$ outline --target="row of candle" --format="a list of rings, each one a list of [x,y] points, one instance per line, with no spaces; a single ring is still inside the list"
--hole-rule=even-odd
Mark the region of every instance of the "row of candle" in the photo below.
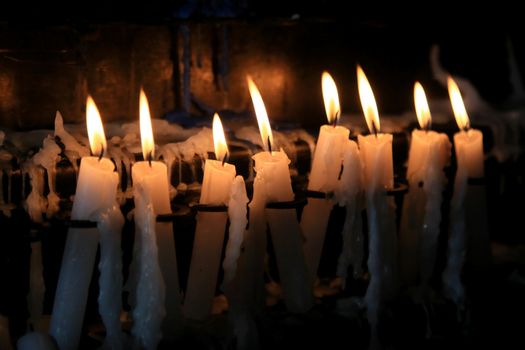
[[[155,148],[146,95],[140,91],[140,124],[144,161],[135,163],[132,169],[135,204],[134,216],[137,229],[131,275],[127,287],[130,291],[134,322],[132,333],[137,346],[154,349],[162,337],[177,334],[182,318],[205,319],[209,314],[214,294],[227,220],[230,219],[230,234],[224,267],[227,272],[224,288],[229,297],[233,320],[241,343],[248,344],[246,322],[263,305],[264,289],[263,281],[267,223],[273,242],[286,306],[293,312],[304,312],[311,308],[313,301],[312,293],[330,212],[334,203],[331,197],[347,207],[343,248],[337,274],[344,276],[350,263],[358,272],[362,257],[362,237],[360,233],[360,211],[365,204],[368,214],[370,249],[368,268],[372,277],[365,297],[370,322],[375,325],[381,301],[395,294],[398,284],[398,265],[402,281],[411,285],[419,272],[423,283],[427,283],[434,261],[437,235],[439,231],[441,194],[444,184],[443,169],[449,161],[450,145],[445,135],[430,131],[430,113],[422,87],[416,82],[414,95],[418,119],[423,130],[413,131],[407,175],[411,189],[405,203],[406,218],[412,217],[414,210],[423,210],[420,221],[402,223],[398,254],[394,201],[386,193],[393,188],[392,135],[380,133],[379,115],[371,87],[362,69],[357,69],[361,103],[371,135],[358,137],[358,143],[349,140],[349,129],[337,125],[341,112],[335,83],[327,72],[322,77],[323,94],[329,125],[322,125],[313,158],[308,191],[322,193],[325,198],[310,198],[298,223],[294,207],[275,208],[267,204],[274,202],[286,203],[293,200],[288,157],[282,150],[274,150],[271,128],[261,95],[252,79],[247,80],[258,122],[264,150],[254,156],[256,176],[249,215],[249,229],[245,231],[247,198],[243,178],[236,175],[235,167],[227,162],[228,149],[219,117],[214,116],[213,125],[216,160],[206,160],[200,203],[214,209],[199,211],[189,277],[184,304],[181,309],[172,223],[157,221],[158,215],[170,214],[168,171],[162,162],[153,160]],[[89,141],[93,157],[82,157],[71,218],[77,226],[93,220],[97,227],[74,227],[69,230],[54,306],[50,330],[60,349],[73,349],[78,346],[89,284],[99,241],[101,249],[99,310],[107,332],[106,345],[114,349],[123,348],[120,319],[122,283],[120,249],[120,232],[124,221],[115,197],[118,178],[113,163],[105,157],[106,141],[99,112],[93,100],[88,96],[86,112]],[[456,192],[464,192],[465,181],[458,182],[458,178],[483,177],[482,134],[470,128],[459,90],[449,77],[449,89],[455,115],[462,132],[454,137],[458,162]],[[458,290],[464,242],[451,243],[445,285],[451,291]],[[421,265],[414,261],[417,253],[423,261]],[[220,210],[222,206],[228,207],[228,212]],[[359,204],[362,193],[365,200]]]

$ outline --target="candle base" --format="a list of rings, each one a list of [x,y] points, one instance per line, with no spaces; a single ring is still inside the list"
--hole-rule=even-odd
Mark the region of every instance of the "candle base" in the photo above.
[[[296,199],[291,201],[273,202],[266,204],[266,215],[276,255],[277,263],[283,289],[284,299],[286,306],[291,312],[298,313],[303,313],[309,310],[313,304],[313,294],[307,271],[303,250],[303,236],[301,228],[297,220],[297,216],[296,207],[306,204],[306,199]]]

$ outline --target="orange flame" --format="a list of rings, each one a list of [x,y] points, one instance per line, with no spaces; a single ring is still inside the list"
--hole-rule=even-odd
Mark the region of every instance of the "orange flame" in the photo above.
[[[107,146],[106,139],[99,111],[92,97],[89,94],[87,98],[86,109],[86,120],[88,135],[90,146],[91,151],[94,156],[102,157],[106,150]]]
[[[369,82],[364,72],[361,67],[357,64],[357,69],[358,89],[361,103],[364,115],[370,132],[375,134],[379,133],[380,129],[380,124],[378,111],[377,106],[373,92]]]
[[[336,125],[340,117],[340,105],[337,87],[334,80],[330,74],[326,71],[322,73],[322,90],[326,114],[329,124],[333,124]]]
[[[223,128],[219,115],[215,112],[213,119],[213,128],[212,126],[213,131],[214,149],[215,151],[216,159],[220,161],[224,161],[225,157],[229,154],[228,146],[227,145]]]
[[[414,98],[415,108],[419,124],[422,129],[426,130],[430,129],[431,123],[431,115],[428,103],[425,92],[422,85],[417,81],[414,86]]]
[[[257,87],[250,75],[246,77],[252,101],[255,111],[259,128],[265,151],[271,151],[271,146],[273,143],[273,137],[266,109],[261,95]]]
[[[448,90],[451,103],[454,115],[459,128],[463,131],[467,131],[470,127],[470,120],[466,111],[462,97],[459,88],[456,83],[450,75],[447,79]]]
[[[140,128],[142,151],[144,160],[152,160],[154,157],[155,148],[152,128],[150,112],[148,100],[146,95],[143,89],[141,87],[140,96]]]

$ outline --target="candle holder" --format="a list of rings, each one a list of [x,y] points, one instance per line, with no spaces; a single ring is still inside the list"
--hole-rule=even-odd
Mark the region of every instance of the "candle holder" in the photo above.
[[[332,199],[334,196],[334,192],[326,192],[310,190],[306,190],[305,192],[305,196],[308,198],[323,199]]]
[[[198,212],[227,212],[228,210],[228,206],[221,204],[222,205],[202,204],[193,204],[195,205],[190,205],[190,208]]]
[[[386,189],[388,197],[389,196],[393,196],[404,195],[409,192],[408,191],[409,189],[407,184],[403,182],[395,182],[393,187],[392,188],[388,188]]]
[[[74,228],[86,229],[91,228],[95,228],[97,227],[97,223],[96,221],[84,220],[73,220],[71,219],[67,221],[66,220],[65,224],[67,227]]]
[[[307,204],[307,198],[305,197],[300,197],[298,198],[293,199],[295,200],[290,201],[270,202],[266,204],[266,208],[269,209],[296,209],[302,207]]]
[[[176,218],[187,215],[189,212],[190,214],[190,210],[187,206],[177,205],[173,208],[171,213],[164,214],[160,214],[156,216],[156,222],[173,222]]]

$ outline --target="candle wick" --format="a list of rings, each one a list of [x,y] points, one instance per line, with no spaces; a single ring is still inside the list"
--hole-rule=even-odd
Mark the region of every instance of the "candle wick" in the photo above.
[[[102,143],[101,144],[101,150],[98,160],[100,162],[103,156],[104,152],[104,147]]]
[[[148,154],[147,159],[148,162],[150,167],[152,167],[152,152],[151,150]]]
[[[378,136],[378,135],[376,126],[374,122],[372,122],[371,126],[372,132],[375,136],[376,140]]]
[[[268,148],[271,155],[272,152],[272,147],[269,135],[268,137],[267,140]]]
[[[336,128],[338,119],[340,115],[340,110],[337,110],[335,114],[332,122],[332,126],[335,128]]]
[[[222,166],[224,167],[225,162],[227,161],[229,157],[229,153],[226,153],[223,158],[222,161]]]

